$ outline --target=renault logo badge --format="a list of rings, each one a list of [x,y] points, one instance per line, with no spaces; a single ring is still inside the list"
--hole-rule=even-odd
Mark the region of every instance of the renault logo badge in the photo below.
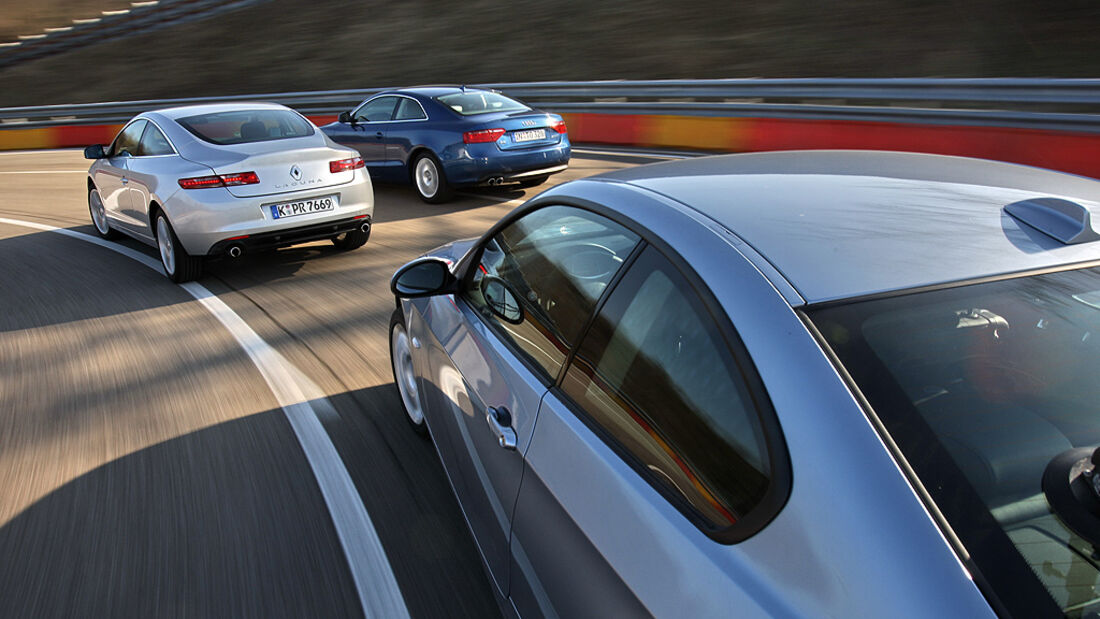
[[[296,181],[301,180],[303,174],[300,168],[296,165],[291,167],[290,172],[291,177]]]

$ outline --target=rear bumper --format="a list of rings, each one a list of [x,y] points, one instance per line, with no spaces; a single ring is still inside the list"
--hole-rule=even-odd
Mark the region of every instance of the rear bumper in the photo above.
[[[277,248],[334,237],[340,234],[357,230],[363,230],[369,234],[372,223],[370,215],[362,215],[352,218],[285,229],[248,236],[244,238],[231,238],[220,241],[212,245],[207,255],[212,257],[228,255],[230,248],[239,247],[242,253],[249,253],[260,250]]]
[[[566,170],[572,150],[567,139],[556,145],[528,150],[501,150],[493,144],[481,144],[467,145],[459,151],[459,155],[451,158],[445,157],[442,163],[448,180],[453,186],[486,184],[491,179],[518,180],[560,172]]]
[[[178,191],[165,201],[164,208],[184,248],[192,255],[214,255],[227,248],[229,239],[238,239],[244,248],[279,247],[337,235],[346,230],[339,227],[356,218],[372,219],[374,202],[372,185],[365,170],[357,170],[354,182],[326,188],[310,189],[269,196],[250,198],[236,198],[223,188]],[[270,204],[322,196],[337,196],[337,206],[334,210],[304,215],[274,219],[270,211]]]

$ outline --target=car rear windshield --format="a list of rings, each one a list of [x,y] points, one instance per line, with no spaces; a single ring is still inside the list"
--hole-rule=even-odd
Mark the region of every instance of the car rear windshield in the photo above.
[[[291,110],[239,110],[195,115],[177,119],[178,123],[198,138],[211,143],[222,145],[239,144],[309,136],[314,133],[313,124]]]
[[[1094,617],[1100,610],[1100,507],[1094,495],[1061,500],[1074,477],[1065,462],[1085,462],[1100,442],[1100,271],[1090,268],[964,286],[810,310],[808,314],[938,508],[993,594],[1016,616],[1048,616],[1059,611],[1069,617]]]
[[[468,91],[439,97],[436,99],[456,112],[463,115],[472,115],[499,112],[525,111],[530,109],[528,106],[498,93],[486,91]]]

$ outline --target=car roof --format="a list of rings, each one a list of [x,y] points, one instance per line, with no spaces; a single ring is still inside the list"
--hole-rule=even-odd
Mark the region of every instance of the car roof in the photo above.
[[[242,102],[240,103],[230,103],[200,104],[159,109],[151,112],[173,120],[195,115],[240,111],[267,110],[287,110],[286,106],[278,104],[265,102]]]
[[[809,303],[833,301],[1100,260],[1100,241],[1066,245],[1004,213],[1005,205],[1038,198],[1060,198],[1080,204],[1094,214],[1100,214],[1100,181],[1026,166],[958,157],[878,151],[794,151],[709,157],[627,168],[592,178],[600,181],[625,183],[669,197],[719,223],[756,251],[749,259],[767,261],[763,273],[778,273]]]
[[[388,90],[380,92],[371,96],[376,96],[386,94],[397,94],[420,95],[424,97],[432,98],[452,94],[460,93],[464,91],[469,92],[491,92],[487,89],[481,88],[454,86],[418,86],[416,87],[408,87]]]

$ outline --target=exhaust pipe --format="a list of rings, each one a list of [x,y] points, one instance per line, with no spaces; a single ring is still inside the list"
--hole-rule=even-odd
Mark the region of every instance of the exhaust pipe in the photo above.
[[[368,221],[362,224],[359,229],[361,232],[369,234],[371,227],[371,223]]]
[[[503,177],[492,177],[487,180],[488,185],[493,186],[501,185],[504,182]]]
[[[234,244],[228,248],[227,253],[230,258],[239,258],[243,252],[243,248],[239,245]]]

